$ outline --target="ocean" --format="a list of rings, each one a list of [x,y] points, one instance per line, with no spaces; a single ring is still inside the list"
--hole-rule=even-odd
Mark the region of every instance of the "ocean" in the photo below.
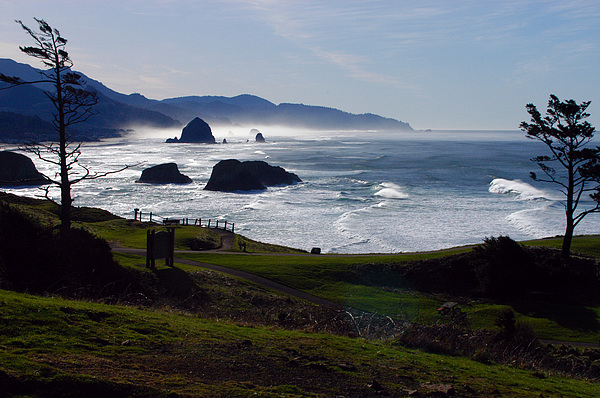
[[[168,144],[164,142],[167,137],[179,136],[180,132],[156,132],[142,131],[120,138],[82,145],[80,162],[99,172],[114,170],[126,165],[136,165],[124,171],[95,180],[85,181],[73,186],[74,205],[99,207],[124,217],[133,218],[135,207],[159,217],[220,220],[235,224],[235,231],[252,239],[309,250],[318,246],[324,253],[392,253],[437,250],[461,245],[481,243],[485,237],[505,235],[517,240],[554,236],[564,233],[564,211],[561,194],[553,184],[535,183],[528,174],[539,169],[530,159],[548,152],[544,144],[528,139],[519,131],[423,131],[384,133],[378,132],[308,132],[270,128],[262,130],[266,143],[255,143],[246,129],[214,131],[217,141],[227,138],[228,144]],[[262,160],[297,174],[303,182],[292,186],[272,187],[265,191],[230,193],[203,191],[214,165],[223,159]],[[194,180],[190,185],[155,185],[135,183],[144,168],[167,162],[176,162],[181,172]],[[576,228],[576,234],[600,234],[600,217],[592,213]],[[12,193],[29,196],[42,195],[38,188],[4,189]],[[49,164],[33,159],[40,171],[53,175]],[[58,198],[60,193],[53,188],[51,195]]]

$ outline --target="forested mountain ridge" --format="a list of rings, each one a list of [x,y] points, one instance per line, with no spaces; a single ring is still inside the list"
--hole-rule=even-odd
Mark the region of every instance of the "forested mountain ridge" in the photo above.
[[[200,117],[212,125],[237,126],[273,125],[312,129],[367,130],[412,130],[408,123],[372,114],[353,114],[333,108],[300,104],[284,103],[277,105],[265,99],[253,95],[245,94],[232,97],[218,96],[193,96],[170,98],[162,100],[149,99],[138,93],[128,95],[116,92],[98,81],[83,75],[88,90],[95,90],[98,95],[98,103],[95,108],[97,115],[77,126],[77,135],[83,140],[114,136],[121,134],[128,129],[143,126],[159,128],[181,127],[194,118]],[[0,141],[14,141],[21,134],[25,134],[30,138],[37,135],[42,125],[38,121],[51,123],[53,107],[42,91],[52,89],[46,84],[20,86],[0,91],[0,112],[5,112],[0,120]],[[26,81],[38,80],[42,71],[26,64],[18,63],[10,59],[0,59],[0,72],[8,76],[17,76]],[[0,87],[7,87],[5,83],[0,83]],[[31,121],[36,116],[39,120]],[[41,136],[37,139],[47,138]]]

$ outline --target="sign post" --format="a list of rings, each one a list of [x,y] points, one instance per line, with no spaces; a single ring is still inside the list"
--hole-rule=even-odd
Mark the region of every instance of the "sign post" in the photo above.
[[[155,268],[155,259],[165,258],[165,265],[172,267],[174,267],[174,240],[175,228],[167,228],[167,231],[161,231],[157,232],[154,230],[147,230],[147,240],[146,263],[146,268]]]

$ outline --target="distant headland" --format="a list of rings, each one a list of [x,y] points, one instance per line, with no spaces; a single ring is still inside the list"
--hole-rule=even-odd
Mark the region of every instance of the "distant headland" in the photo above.
[[[154,100],[137,93],[128,95],[116,92],[100,82],[82,74],[88,89],[98,91],[97,115],[78,125],[77,130],[70,133],[78,141],[94,140],[126,134],[129,129],[136,126],[155,128],[180,128],[198,117],[212,126],[286,126],[305,129],[320,130],[413,131],[407,122],[368,113],[354,114],[328,107],[289,103],[275,104],[265,99],[253,95],[245,94],[232,97],[216,96],[191,96]],[[53,105],[42,92],[49,87],[40,84],[23,86],[4,91],[0,98],[0,142],[18,142],[22,140],[51,139],[46,131],[52,120]],[[0,72],[8,76],[19,76],[29,81],[39,78],[40,70],[13,60],[0,58]]]

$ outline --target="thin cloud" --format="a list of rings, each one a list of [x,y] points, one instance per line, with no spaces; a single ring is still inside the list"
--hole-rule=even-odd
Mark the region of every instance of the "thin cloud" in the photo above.
[[[368,57],[341,49],[367,32],[381,34],[381,17],[386,15],[387,2],[371,2],[367,5],[363,2],[359,3],[345,2],[341,5],[336,3],[290,2],[283,3],[271,0],[243,0],[242,2],[258,13],[258,17],[267,23],[273,30],[275,34],[292,42],[298,47],[308,51],[318,58],[345,71],[346,75],[354,79],[371,83],[384,84],[406,89],[413,89],[413,85],[406,84],[396,77],[374,71],[368,66],[369,61]],[[439,14],[438,10],[420,8],[413,11],[418,14]],[[335,46],[337,42],[341,47]]]

